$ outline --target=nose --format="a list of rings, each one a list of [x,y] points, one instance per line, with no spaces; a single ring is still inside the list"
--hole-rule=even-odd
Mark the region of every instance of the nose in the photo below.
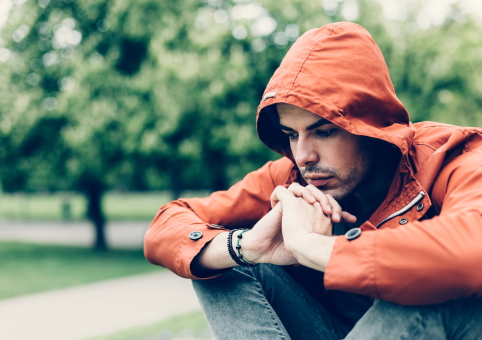
[[[300,167],[304,167],[309,166],[315,164],[319,161],[319,155],[317,151],[313,142],[308,138],[304,138],[300,135],[295,146],[294,155],[295,160],[299,168]]]

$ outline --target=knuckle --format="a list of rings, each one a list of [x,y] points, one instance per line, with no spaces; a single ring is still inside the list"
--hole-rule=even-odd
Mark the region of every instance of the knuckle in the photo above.
[[[309,191],[310,190],[311,192],[320,193],[318,194],[322,194],[324,193],[315,186],[311,184],[310,183],[307,187]]]
[[[296,183],[292,183],[288,188],[288,190],[293,191],[291,192],[298,191],[298,186],[296,185],[294,184]]]
[[[326,197],[325,195],[318,195],[320,196],[316,196],[319,198],[320,202],[324,202],[325,204],[329,202]]]

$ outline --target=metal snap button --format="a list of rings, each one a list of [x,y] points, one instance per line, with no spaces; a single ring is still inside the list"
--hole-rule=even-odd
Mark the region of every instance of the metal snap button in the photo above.
[[[189,237],[190,239],[195,241],[201,238],[202,238],[203,235],[202,232],[198,231],[194,231],[189,234]]]
[[[345,233],[345,237],[350,241],[355,239],[359,237],[361,235],[362,231],[360,228],[354,228]]]
[[[421,203],[417,206],[416,210],[417,208],[417,211],[422,211],[424,209],[424,205],[425,204]]]
[[[402,218],[399,220],[399,224],[403,225],[408,223],[408,219],[406,218]]]

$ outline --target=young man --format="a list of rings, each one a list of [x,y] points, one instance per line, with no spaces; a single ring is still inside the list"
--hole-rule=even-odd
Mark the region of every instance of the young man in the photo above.
[[[166,267],[182,277],[191,278],[214,334],[220,339],[482,339],[482,216],[482,130],[428,122],[412,124],[405,109],[396,96],[382,54],[368,32],[353,23],[335,23],[306,32],[291,48],[268,85],[258,110],[257,125],[261,141],[285,157],[249,174],[226,192],[217,192],[206,198],[181,199],[162,206],[146,234],[145,253],[150,262]]]

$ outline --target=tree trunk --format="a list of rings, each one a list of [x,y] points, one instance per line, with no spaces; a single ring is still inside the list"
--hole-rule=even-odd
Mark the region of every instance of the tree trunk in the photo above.
[[[223,150],[213,150],[208,153],[209,164],[216,164],[210,169],[211,173],[211,177],[212,181],[211,183],[211,187],[214,191],[227,190],[229,186],[228,183],[227,173],[226,172],[228,161],[227,157]]]
[[[172,166],[171,172],[170,191],[171,189],[172,200],[176,200],[180,198],[182,194],[183,186],[182,179],[181,181],[181,176],[182,166],[179,166],[179,164],[174,164],[176,165]]]
[[[103,190],[96,186],[92,186],[86,190],[85,194],[88,202],[87,213],[87,217],[92,223],[95,229],[95,237],[94,250],[103,251],[107,250],[107,246],[105,234],[105,225],[106,219],[102,207]]]

